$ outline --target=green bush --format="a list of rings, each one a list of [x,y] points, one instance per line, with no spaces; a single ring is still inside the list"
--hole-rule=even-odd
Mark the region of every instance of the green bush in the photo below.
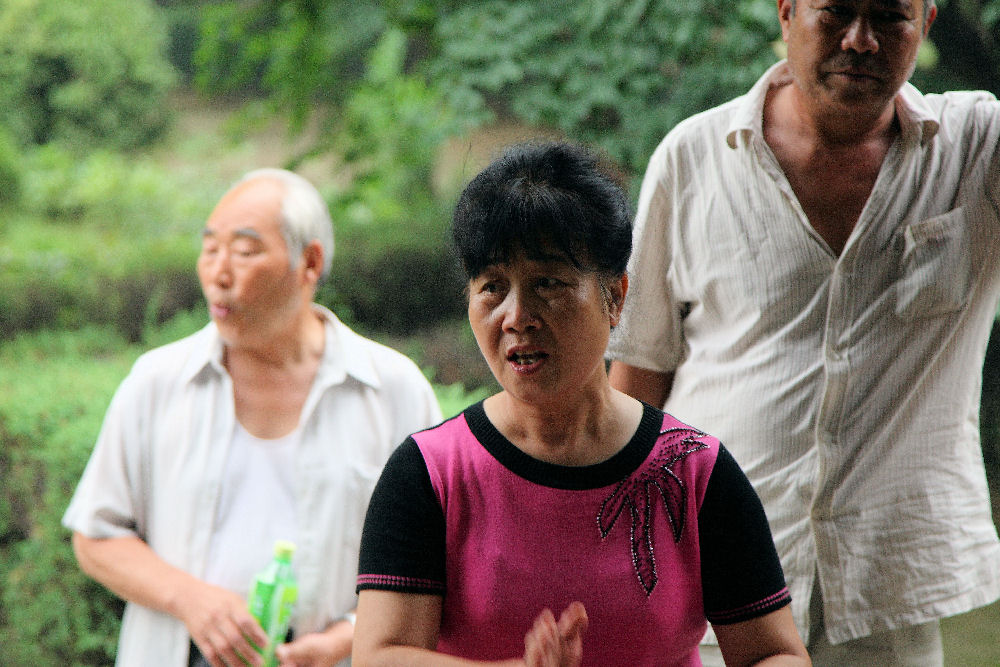
[[[0,349],[0,439],[4,444],[0,455],[0,570],[0,665],[108,665],[113,659],[121,602],[88,579],[76,567],[67,533],[58,522],[86,461],[111,393],[135,356],[111,330],[90,328],[76,333],[46,333],[7,341]]]
[[[364,69],[363,58],[385,28],[387,3],[357,2],[350,0],[327,0],[323,2],[245,2],[241,0],[219,0],[200,5],[197,44],[192,57],[195,84],[205,93],[228,95],[254,95],[266,98],[270,111],[286,115],[295,129],[302,129],[307,118],[322,115],[323,134],[335,128],[336,110]]]
[[[102,234],[164,238],[191,231],[192,219],[201,222],[214,203],[211,199],[216,193],[190,183],[166,166],[146,157],[138,157],[98,147],[82,157],[59,143],[25,150],[23,168],[32,178],[22,186],[22,209],[33,216],[69,224],[79,222],[93,224]]]
[[[435,249],[411,247],[400,241],[398,246],[373,250],[361,239],[342,238],[337,243],[352,244],[350,251],[338,252],[327,284],[323,286],[317,296],[318,300],[339,313],[346,307],[346,319],[368,331],[380,334],[407,335],[465,313],[464,281],[460,279],[446,243]]]
[[[743,93],[776,58],[769,43],[779,35],[773,1],[751,0],[730,4],[688,0],[649,3],[626,0],[560,0],[543,4],[527,0],[489,0],[479,3],[458,3],[456,10],[442,11],[433,29],[439,51],[432,53],[427,66],[432,78],[447,90],[452,106],[480,120],[512,117],[531,126],[556,128],[576,140],[599,146],[632,174],[641,174],[652,151],[668,130],[685,117]]]
[[[8,212],[0,225],[0,340],[18,332],[49,327],[77,328],[89,324],[112,324],[131,341],[138,340],[147,318],[160,323],[179,310],[188,309],[202,300],[194,267],[198,249],[197,233],[212,203],[209,194],[150,162],[98,149],[81,159],[54,144],[27,150],[22,161],[27,175],[21,187],[20,212]]]
[[[206,319],[203,312],[181,313],[162,326],[146,329],[144,345],[130,345],[111,328],[90,326],[74,332],[43,332],[19,336],[0,346],[0,439],[4,444],[0,456],[0,568],[0,665],[108,665],[114,660],[122,601],[78,571],[67,533],[59,522],[90,454],[111,395],[141,351],[184,336],[203,326]]]
[[[194,268],[197,251],[193,237],[168,240],[98,234],[93,227],[70,228],[16,218],[9,227],[0,252],[0,340],[21,332],[54,327],[74,329],[90,324],[113,324],[119,334],[136,341],[148,322],[161,322],[177,311],[190,308],[201,301],[201,292]]]
[[[86,2],[65,2],[61,0],[6,0],[0,4],[0,100],[0,122],[24,143],[43,144],[58,140],[83,149],[99,144],[107,147],[128,148],[147,144],[166,128],[170,119],[166,96],[176,77],[165,56],[166,26],[151,0],[90,0]]]
[[[433,167],[438,150],[447,137],[464,129],[444,102],[442,93],[419,78],[405,74],[406,38],[400,30],[387,30],[369,55],[367,72],[346,103],[342,113],[342,129],[334,140],[352,180],[332,196],[331,212],[336,225],[337,249],[330,286],[359,323],[386,333],[408,333],[465,311],[461,291],[464,284],[456,273],[447,237],[453,193],[436,193],[433,186]]]
[[[460,383],[455,383],[450,385],[435,385],[435,391],[443,416],[447,418],[457,414],[473,403],[486,398],[490,393],[485,389],[477,389],[470,392]]]
[[[22,167],[21,162],[23,158],[10,132],[0,126],[0,206],[11,207],[18,205],[21,194]]]

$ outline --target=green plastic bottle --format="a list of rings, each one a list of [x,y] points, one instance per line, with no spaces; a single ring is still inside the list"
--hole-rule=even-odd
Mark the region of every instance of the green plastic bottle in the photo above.
[[[298,594],[297,582],[291,565],[292,557],[296,548],[293,543],[280,539],[275,543],[273,559],[252,581],[248,597],[249,610],[261,625],[268,637],[268,644],[260,650],[264,658],[265,667],[276,667],[278,663],[275,653],[275,647],[286,640],[292,613]]]

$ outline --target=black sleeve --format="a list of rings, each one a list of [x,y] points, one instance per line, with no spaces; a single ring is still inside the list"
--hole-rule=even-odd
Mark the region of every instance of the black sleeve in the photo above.
[[[423,457],[415,441],[409,437],[396,450],[386,464],[373,492],[367,512],[361,540],[357,590],[374,589],[411,593],[443,594],[445,582],[445,527],[443,514],[432,486]]]
[[[748,479],[726,448],[721,446],[699,514],[700,547],[704,605],[707,619],[714,624],[729,624],[749,620],[769,613],[788,604],[791,601],[763,507]]]

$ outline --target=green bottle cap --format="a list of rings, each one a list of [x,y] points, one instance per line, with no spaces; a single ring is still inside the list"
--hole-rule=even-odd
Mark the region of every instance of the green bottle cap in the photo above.
[[[283,560],[291,560],[292,557],[296,549],[296,545],[292,542],[287,540],[276,540],[274,547],[274,556]]]

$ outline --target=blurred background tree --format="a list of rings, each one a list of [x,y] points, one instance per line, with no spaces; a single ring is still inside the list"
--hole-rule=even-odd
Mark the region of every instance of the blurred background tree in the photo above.
[[[78,3],[58,3],[45,0],[5,0],[0,15],[0,94],[5,102],[0,108],[0,124],[25,146],[61,142],[83,149],[96,147],[127,149],[147,144],[161,135],[171,117],[166,95],[175,81],[175,71],[161,55],[166,39],[166,24],[162,15],[150,2],[125,0]]]
[[[331,206],[338,238],[333,274],[317,298],[358,329],[413,356],[432,378],[447,413],[456,411],[494,385],[464,321],[463,283],[453,265],[446,237],[450,211],[459,188],[506,142],[539,136],[568,138],[597,147],[616,163],[633,190],[655,145],[679,120],[744,92],[782,52],[774,0],[744,0],[730,4],[701,0],[553,0],[544,4],[530,0],[400,0],[391,3],[338,0],[4,0],[0,5],[0,242],[0,665],[106,665],[112,663],[121,602],[79,574],[59,519],[93,444],[109,396],[139,352],[195,330],[207,320],[193,268],[202,221],[230,181],[251,168],[272,165],[297,169],[316,182]],[[925,92],[976,87],[1000,93],[1000,0],[939,0],[940,12],[912,79]],[[1000,347],[995,334],[984,371],[983,445],[993,472],[1000,464]]]

